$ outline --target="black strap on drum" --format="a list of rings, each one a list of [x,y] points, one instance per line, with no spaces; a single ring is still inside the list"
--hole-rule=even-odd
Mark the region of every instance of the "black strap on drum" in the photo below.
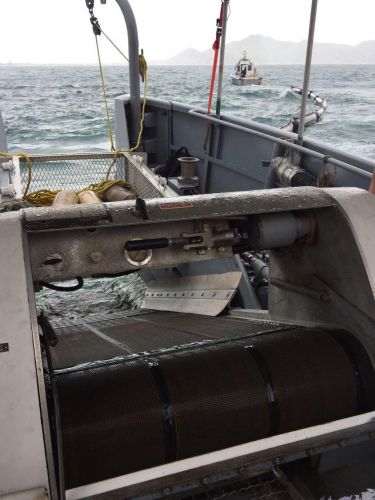
[[[347,332],[328,332],[341,347],[344,351],[352,368],[353,373],[355,382],[356,392],[356,410],[357,414],[361,413],[364,411],[369,411],[373,408],[366,408],[366,397],[364,388],[365,386],[362,375],[358,358],[359,353],[355,354],[355,348],[357,341],[348,336]],[[363,349],[361,345],[361,350]]]
[[[148,365],[155,381],[159,394],[162,406],[162,416],[165,450],[165,462],[168,463],[176,460],[177,451],[176,450],[177,445],[176,442],[176,431],[173,410],[167,385],[162,371],[158,363],[154,362],[150,362]]]
[[[250,346],[245,346],[245,350],[251,354],[257,365],[261,373],[266,386],[270,417],[270,436],[277,435],[280,431],[280,416],[279,405],[276,392],[273,383],[272,379],[271,374],[265,361],[261,354],[254,345],[248,345]]]

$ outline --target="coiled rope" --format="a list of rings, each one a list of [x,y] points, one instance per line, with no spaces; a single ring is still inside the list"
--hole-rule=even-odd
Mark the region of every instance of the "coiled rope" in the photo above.
[[[82,189],[74,192],[78,195],[83,192],[88,191],[92,191],[102,200],[104,200],[104,195],[107,190],[111,187],[115,185],[129,189],[131,189],[131,184],[125,180],[118,179],[116,180],[105,180],[101,182],[96,184],[92,184]],[[56,196],[61,190],[53,190],[43,189],[31,193],[24,197],[25,200],[29,202],[34,206],[39,207],[52,205],[54,200]]]

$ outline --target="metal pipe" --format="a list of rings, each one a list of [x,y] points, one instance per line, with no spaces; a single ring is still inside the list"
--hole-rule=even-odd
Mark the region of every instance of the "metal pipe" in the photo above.
[[[225,53],[226,35],[226,31],[228,15],[228,8],[230,0],[222,0],[224,5],[223,6],[223,21],[221,42],[220,57],[219,63],[218,84],[217,93],[216,112],[216,116],[220,116],[221,108],[222,89],[223,81],[224,63]]]
[[[242,255],[241,256],[246,262],[250,264],[253,270],[255,275],[259,278],[263,278],[264,279],[269,280],[269,264],[263,260],[258,257],[257,257],[250,252],[244,252],[240,254]]]
[[[353,173],[369,179],[373,176],[371,173],[363,170],[348,163],[344,162],[307,148],[287,141],[286,140],[275,137],[238,125],[210,116],[204,114],[195,110],[190,110],[189,114],[233,129],[245,132],[269,141],[282,145],[282,146],[318,159],[330,164],[338,166]],[[375,169],[375,163],[373,165]]]
[[[293,244],[299,239],[303,237],[311,238],[315,230],[314,220],[310,215],[300,214],[295,214],[292,212],[280,212],[278,213],[272,213],[256,215],[252,216],[246,226],[246,231],[248,234],[248,243],[244,239],[241,244],[246,245],[253,250],[269,250],[275,248],[287,247]]]
[[[314,37],[315,26],[316,16],[317,10],[318,0],[312,0],[311,8],[310,21],[308,40],[307,46],[305,66],[304,76],[304,80],[302,98],[300,114],[298,134],[298,144],[301,145],[303,144],[303,135],[305,126],[306,104],[308,93],[310,75]]]
[[[186,179],[191,179],[195,177],[196,175],[196,171],[197,165],[200,161],[199,158],[193,157],[181,157],[177,159],[180,163],[181,167],[181,178]]]
[[[129,0],[116,0],[123,14],[127,28],[128,38],[129,62],[130,101],[130,119],[131,133],[130,138],[132,143],[136,144],[137,142],[140,126],[141,107],[140,107],[139,56],[139,47],[137,26],[133,11],[128,1]]]

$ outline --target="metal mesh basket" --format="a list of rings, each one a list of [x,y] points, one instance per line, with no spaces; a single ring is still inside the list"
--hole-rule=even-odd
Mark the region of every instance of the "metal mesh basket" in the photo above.
[[[64,155],[42,156],[31,156],[32,164],[32,177],[29,192],[37,191],[42,189],[55,190],[80,190],[92,184],[98,183],[106,178],[107,171],[111,164],[113,159],[113,154],[109,153],[103,153],[99,154],[80,154]],[[25,160],[20,159],[20,172],[22,188],[24,192],[28,177],[28,168]],[[114,179],[117,165],[114,165],[109,178]],[[116,163],[125,160],[117,159]]]
[[[43,156],[30,156],[32,163],[32,175],[29,193],[44,189],[49,190],[72,190],[77,191],[85,188],[92,184],[96,184],[106,179],[107,172],[113,161],[113,153],[84,153],[78,154]],[[144,198],[150,198],[172,196],[173,192],[162,182],[160,177],[156,175],[149,169],[142,164],[142,157],[126,154],[115,160],[110,172],[109,179],[125,179],[129,181],[135,193]],[[25,160],[20,158],[20,175],[22,191],[24,193],[28,178],[28,168]]]

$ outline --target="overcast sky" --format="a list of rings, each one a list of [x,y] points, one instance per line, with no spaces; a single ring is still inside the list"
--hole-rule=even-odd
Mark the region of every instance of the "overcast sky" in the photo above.
[[[95,45],[84,0],[0,0],[0,62],[27,63],[96,63]],[[220,0],[131,0],[138,24],[140,44],[148,60],[159,60],[169,58],[189,46],[203,51],[212,45],[215,35],[215,20],[220,10]],[[227,41],[239,40],[251,34],[264,34],[280,40],[300,41],[307,38],[308,22],[311,0],[231,0],[231,14],[228,24]],[[319,0],[315,40],[321,42],[347,43],[353,45],[365,40],[375,39],[375,0]],[[95,1],[95,11],[104,31],[127,51],[125,25],[116,0],[107,0],[107,5],[101,5],[99,0]],[[103,62],[108,63],[122,62],[120,56],[102,39]]]

